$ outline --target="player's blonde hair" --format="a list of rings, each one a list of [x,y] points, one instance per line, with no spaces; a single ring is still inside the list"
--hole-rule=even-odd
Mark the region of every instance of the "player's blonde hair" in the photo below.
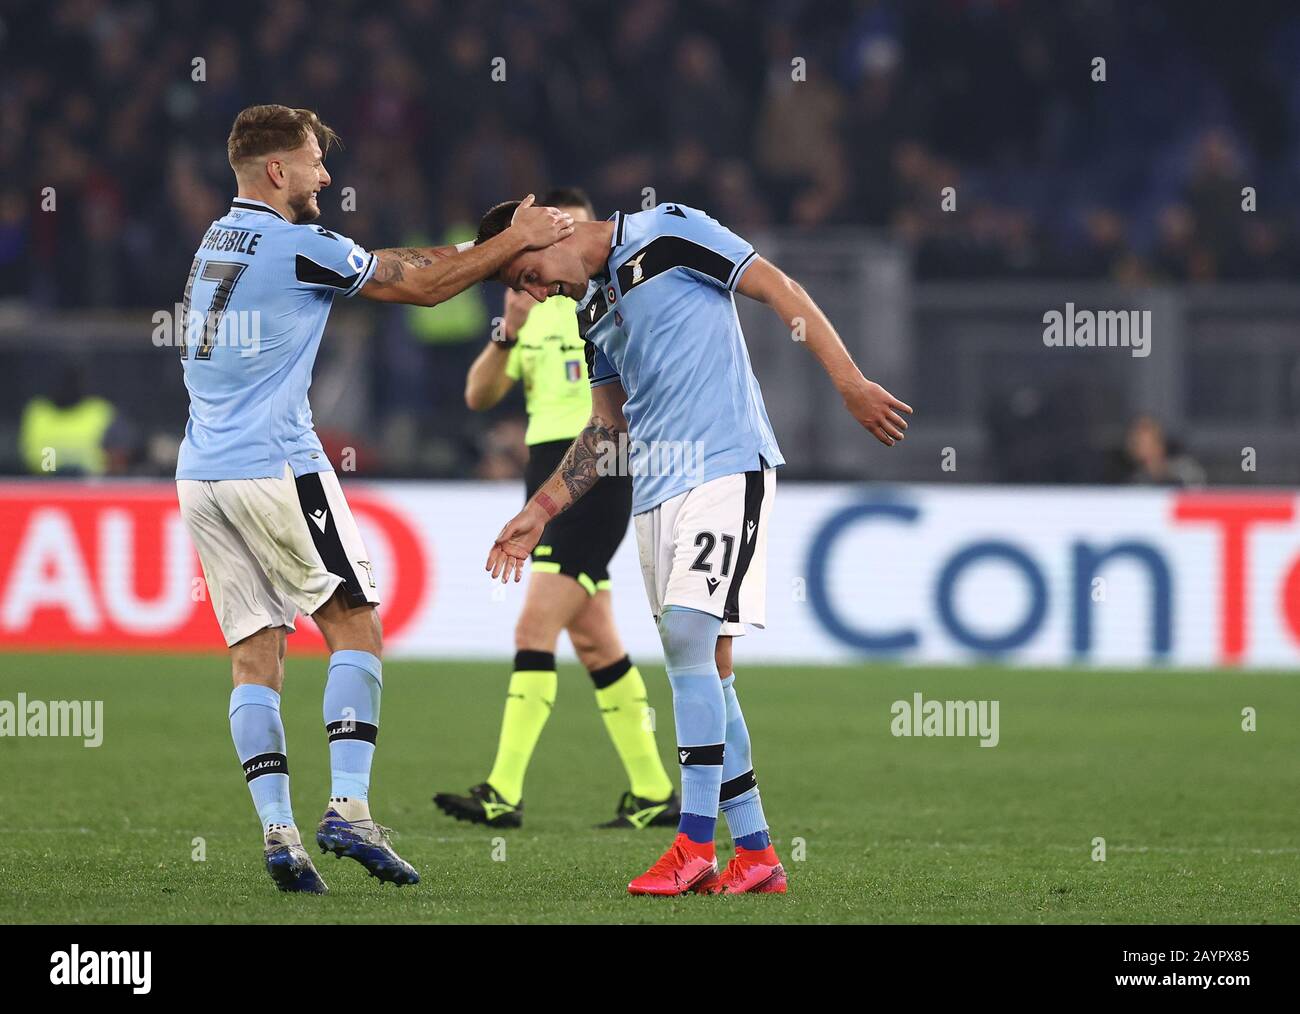
[[[248,106],[237,115],[227,141],[228,161],[236,172],[249,160],[277,151],[291,151],[305,143],[309,133],[315,134],[323,156],[338,139],[338,135],[311,110],[275,104]]]

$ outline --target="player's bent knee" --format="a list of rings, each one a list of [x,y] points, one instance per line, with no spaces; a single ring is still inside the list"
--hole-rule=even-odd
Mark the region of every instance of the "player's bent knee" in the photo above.
[[[659,620],[659,629],[667,667],[671,674],[712,673],[716,671],[714,656],[721,619],[694,609],[671,606],[665,609]]]
[[[265,686],[279,693],[283,687],[283,668],[278,666],[272,673],[251,668],[244,669],[234,668],[232,672],[232,684],[236,687],[243,685],[250,684]]]
[[[283,684],[283,663],[286,629],[268,627],[232,645],[230,651],[233,685],[238,686],[244,684],[256,684],[266,686],[279,692]]]
[[[382,625],[376,604],[370,602],[353,606],[341,587],[313,614],[313,618],[320,629],[331,652],[342,650],[357,650],[369,652],[377,657],[382,657]]]
[[[383,629],[382,620],[377,606],[369,605],[368,610],[370,615],[369,624],[374,646],[371,652],[378,657],[382,656],[383,640]]]
[[[383,644],[382,623],[376,606],[371,604],[358,608],[358,618],[356,634],[357,639],[362,643],[354,645],[344,645],[343,649],[363,650],[368,651],[378,658],[382,657]]]

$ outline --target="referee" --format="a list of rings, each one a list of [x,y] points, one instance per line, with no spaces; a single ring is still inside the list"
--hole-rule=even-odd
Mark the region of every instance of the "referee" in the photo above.
[[[495,762],[487,780],[462,795],[438,793],[433,802],[454,818],[501,827],[522,826],[524,773],[554,703],[557,685],[555,651],[560,631],[567,630],[576,655],[589,672],[606,729],[631,783],[607,828],[677,825],[680,802],[663,766],[647,714],[647,692],[641,675],[624,650],[613,620],[608,566],[628,527],[632,497],[630,476],[605,476],[572,508],[550,522],[532,556],[532,570],[524,606],[515,628],[515,655]],[[556,295],[539,304],[528,294],[506,291],[504,341],[490,341],[472,365],[467,378],[466,403],[475,412],[493,408],[521,378],[528,412],[526,498],[548,479],[590,417],[591,401],[583,340],[579,339],[574,300]],[[553,189],[541,203],[568,211],[577,222],[595,219],[588,195],[576,187]]]

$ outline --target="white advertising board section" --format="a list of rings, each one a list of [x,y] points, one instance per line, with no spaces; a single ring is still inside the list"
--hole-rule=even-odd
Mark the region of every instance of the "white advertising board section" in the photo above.
[[[1300,497],[1288,490],[1241,493],[1078,488],[803,485],[779,482],[769,533],[767,630],[753,630],[736,648],[743,662],[836,662],[883,656],[916,663],[959,663],[990,659],[1029,665],[1063,664],[1293,667],[1300,658]],[[21,483],[0,484],[0,648],[219,650],[221,645],[196,559],[180,524],[172,484]],[[490,539],[519,506],[522,490],[514,483],[368,483],[344,478],[385,602],[386,644],[391,657],[508,657],[525,585],[498,586],[483,570]],[[611,566],[616,616],[631,655],[649,661],[661,657],[656,632],[647,608],[631,530]],[[298,646],[321,647],[311,623],[299,621]]]

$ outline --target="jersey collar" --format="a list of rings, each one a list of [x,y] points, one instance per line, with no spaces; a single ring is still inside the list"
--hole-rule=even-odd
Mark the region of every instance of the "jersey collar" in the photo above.
[[[614,228],[611,235],[610,253],[600,274],[593,279],[603,285],[608,283],[612,276],[612,271],[610,263],[615,250],[624,243],[625,229],[625,216],[621,211],[617,211],[605,221],[614,222]]]
[[[606,220],[613,222],[615,226],[611,240],[611,251],[616,248],[622,245],[624,241],[625,225],[625,217],[621,211],[617,211]]]
[[[232,202],[232,209],[237,209],[243,211],[251,211],[271,214],[284,221],[288,221],[277,210],[265,202],[251,198],[237,197]]]

